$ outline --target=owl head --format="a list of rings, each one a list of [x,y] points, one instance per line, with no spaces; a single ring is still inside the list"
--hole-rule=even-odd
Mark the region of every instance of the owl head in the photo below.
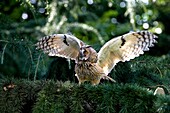
[[[97,52],[89,45],[85,45],[80,48],[79,57],[78,56],[79,60],[80,61],[86,61],[93,62],[97,62]]]

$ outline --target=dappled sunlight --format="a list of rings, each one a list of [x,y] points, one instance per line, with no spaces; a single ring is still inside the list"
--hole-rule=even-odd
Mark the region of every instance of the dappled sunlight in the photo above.
[[[29,109],[29,113],[48,112],[71,112],[75,113],[80,112],[98,112],[104,113],[121,112],[128,113],[137,112],[139,113],[148,112],[169,113],[170,111],[170,60],[170,15],[170,9],[169,0],[11,0],[13,1],[3,0],[0,4],[0,75],[0,112],[17,113],[24,112]],[[106,59],[109,58],[108,62],[113,63],[110,59],[115,59],[116,66],[110,71],[111,65],[107,65],[103,66],[103,70],[95,75],[107,73],[109,77],[114,78],[117,83],[113,83],[102,78],[99,85],[93,87],[88,81],[79,85],[78,80],[75,76],[75,65],[77,65],[77,60],[86,60],[87,64],[85,68],[90,69],[93,64],[100,58],[98,53],[102,47],[106,47],[102,53],[103,64],[107,64]],[[87,54],[87,50],[83,49],[84,47],[96,49],[96,53],[93,57],[91,65],[88,61],[92,53]],[[44,52],[36,49],[38,40],[41,48],[44,48]],[[156,93],[156,89],[164,90],[163,96]],[[52,34],[63,34],[56,38],[50,38],[57,36]],[[139,58],[133,59],[136,56],[140,56],[136,53],[143,54]],[[93,71],[98,69],[94,66]],[[64,56],[69,59],[60,58]],[[151,40],[150,35],[155,39]],[[107,53],[111,58],[106,57]],[[117,55],[117,62],[114,55]],[[88,46],[83,46],[85,42]],[[146,51],[144,55],[142,49]],[[74,58],[67,57],[68,56],[74,56]],[[86,78],[86,73],[82,75]],[[92,78],[90,72],[89,79]],[[119,61],[127,61],[123,62],[116,63]],[[49,57],[47,53],[51,52]],[[107,46],[103,46],[107,42]],[[130,62],[128,58],[132,59]],[[139,32],[137,34],[133,32]],[[79,59],[77,56],[81,56]]]
[[[71,23],[73,24],[68,24],[68,27],[79,27],[83,29],[81,30],[85,30],[90,31],[96,34],[98,39],[102,45],[103,44],[104,44],[105,41],[104,40],[100,34],[97,30],[98,29],[96,29],[93,27],[86,24],[78,23]]]
[[[170,20],[170,9],[168,0],[10,0],[1,0],[0,5],[0,87],[0,113],[11,113],[15,112],[19,113],[23,112],[36,113],[42,112],[47,113],[70,113],[110,113],[114,112],[131,113],[142,113],[146,112],[151,113],[170,113],[170,37]],[[92,82],[93,86],[87,81],[83,83],[88,74],[88,80]],[[84,64],[79,66],[79,71],[74,68],[79,64]],[[37,51],[38,47],[44,49]],[[117,82],[113,83],[111,78]],[[102,80],[104,79],[109,79],[112,81]],[[82,76],[81,80],[77,78]],[[87,48],[91,48],[89,52]],[[159,92],[160,88],[162,92]],[[104,76],[106,74],[109,76]]]

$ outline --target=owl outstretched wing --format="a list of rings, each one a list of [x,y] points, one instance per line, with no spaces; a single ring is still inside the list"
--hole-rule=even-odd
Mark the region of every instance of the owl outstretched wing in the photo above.
[[[98,53],[98,60],[97,64],[101,67],[102,67],[106,75],[111,71],[116,64],[120,61],[124,62],[139,56],[139,55],[144,53],[144,51],[148,51],[149,49],[149,47],[153,47],[154,45],[152,44],[156,43],[155,37],[156,38],[158,37],[147,31],[139,31],[141,32],[136,32],[128,33],[126,34],[112,39],[105,44],[104,45],[100,50]]]
[[[46,54],[47,52],[49,56],[57,56],[67,58],[71,58],[72,60],[76,60],[77,55],[78,56],[80,48],[85,44],[80,40],[74,36],[73,35],[63,34],[54,34],[52,35],[43,37],[43,38],[39,40],[40,41],[36,44],[37,48],[35,49],[40,49],[44,51]]]

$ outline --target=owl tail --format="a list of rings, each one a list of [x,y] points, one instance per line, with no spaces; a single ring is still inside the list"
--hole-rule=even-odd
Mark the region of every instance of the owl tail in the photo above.
[[[110,77],[106,75],[107,76],[102,77],[105,79],[109,79],[111,81],[116,83],[116,81]]]

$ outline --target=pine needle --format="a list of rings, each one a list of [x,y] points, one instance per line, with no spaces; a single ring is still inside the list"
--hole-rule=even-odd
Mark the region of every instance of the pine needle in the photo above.
[[[8,43],[6,43],[3,49],[2,55],[1,58],[1,64],[3,64],[4,60],[4,56],[5,50],[7,46]]]

